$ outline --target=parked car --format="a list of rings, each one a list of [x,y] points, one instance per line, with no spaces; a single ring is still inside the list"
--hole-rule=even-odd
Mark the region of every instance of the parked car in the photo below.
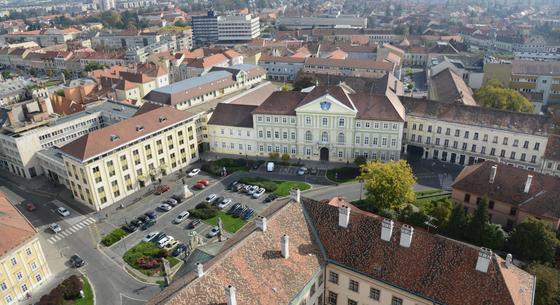
[[[75,268],[77,268],[81,267],[85,265],[85,261],[79,256],[76,254],[75,254],[71,256],[70,261],[71,265]]]
[[[149,220],[149,217],[145,215],[141,215],[136,218],[136,219],[142,222],[143,223],[144,223]]]
[[[178,241],[174,239],[172,240],[171,240],[162,248],[164,248],[169,251],[170,250],[178,244]]]
[[[254,214],[254,209],[250,208],[248,208],[241,216],[242,219],[247,220]]]
[[[175,240],[173,236],[165,236],[157,242],[157,246],[160,248],[163,248],[172,241]]]
[[[155,194],[158,195],[160,195],[168,191],[169,191],[170,187],[167,185],[160,185],[156,190]]]
[[[252,186],[247,190],[247,194],[250,195],[254,194],[253,193],[259,189],[259,187],[257,186]]]
[[[300,167],[297,172],[298,175],[302,176],[306,174],[307,170],[308,169],[304,167]]]
[[[227,189],[230,190],[234,190],[234,187],[240,182],[236,181],[234,181],[228,185]]]
[[[193,219],[187,226],[188,229],[193,229],[201,223],[201,220],[199,219]]]
[[[202,185],[207,186],[209,185],[209,181],[207,180],[203,180],[205,179],[197,181],[197,184],[204,184]]]
[[[160,210],[166,212],[171,210],[172,208],[173,207],[168,204],[164,203],[163,203],[158,206],[159,211]]]
[[[180,255],[186,252],[187,248],[187,246],[186,245],[181,243],[182,244],[177,245],[177,247],[173,250],[174,251],[170,254],[175,257]]]
[[[157,218],[157,214],[156,212],[152,210],[149,210],[144,213],[144,215],[145,215],[151,219],[154,220]]]
[[[226,207],[231,204],[232,200],[228,198],[226,199],[225,199],[217,206],[221,209],[227,208]]]
[[[122,228],[125,232],[130,233],[132,233],[138,230],[138,227],[131,224],[125,224],[127,225],[123,225]]]
[[[206,188],[206,186],[200,183],[198,183],[194,185],[193,188],[196,189],[202,190],[202,189]]]
[[[246,184],[239,183],[235,185],[232,189],[233,191],[238,192],[244,189],[245,185]]]
[[[57,233],[62,231],[62,229],[57,223],[53,223],[49,225],[49,227],[56,235]]]
[[[215,194],[210,194],[210,195],[206,197],[206,201],[210,203],[212,203],[215,199],[216,201],[217,195]]]
[[[219,196],[221,197],[216,198],[213,202],[212,204],[217,206],[218,205],[222,203],[225,199],[223,196]]]
[[[32,212],[36,210],[37,209],[35,205],[32,203],[26,203],[26,205],[25,206],[27,211]]]
[[[200,169],[196,168],[192,170],[188,173],[189,178],[190,177],[193,177],[200,173]]]
[[[164,200],[161,202],[169,205],[173,207],[177,206],[179,203],[178,201],[172,198],[169,198]]]
[[[163,232],[160,232],[160,233],[156,235],[157,236],[153,238],[152,241],[153,242],[157,244],[159,241],[167,236],[167,234]]]
[[[137,226],[135,227],[139,227],[144,223],[142,222],[137,219],[134,219],[130,221],[130,225]]]
[[[266,191],[264,188],[259,188],[257,191],[252,194],[252,197],[256,199],[257,198],[258,198],[263,195]]]
[[[250,191],[253,186],[251,185],[245,185],[245,186],[242,190],[242,192],[247,193]]]
[[[211,238],[217,236],[219,232],[219,227],[216,226],[214,227],[208,232],[207,237]]]
[[[185,220],[186,219],[187,219],[190,213],[188,211],[184,211],[177,215],[177,217],[172,221],[176,224],[179,224]]]
[[[183,203],[181,202],[184,201],[184,199],[185,199],[183,194],[175,194],[170,197],[175,200],[179,203]]]
[[[244,205],[242,206],[235,211],[232,215],[234,216],[232,217],[242,217],[240,216],[244,214],[243,213],[248,209],[248,207]]]
[[[313,175],[317,175],[318,170],[316,169],[318,168],[311,168],[310,170],[310,174]]]
[[[59,214],[64,217],[65,217],[70,215],[70,212],[64,207],[58,207],[57,210],[58,214]]]
[[[145,221],[141,227],[141,230],[145,230],[149,228],[155,224],[156,222],[156,220],[154,219],[148,218],[146,222]]]
[[[239,203],[237,203],[232,206],[230,208],[226,213],[227,214],[232,214],[235,210],[241,206],[241,204]]]
[[[278,198],[279,197],[275,194],[271,194],[267,196],[264,201],[266,203],[271,202]]]
[[[268,162],[267,163],[267,172],[273,172],[274,170],[274,162],[270,161]]]
[[[152,232],[146,235],[142,240],[144,242],[149,242],[153,240],[156,236],[159,236],[157,235],[161,233],[157,231],[153,231],[155,232]]]

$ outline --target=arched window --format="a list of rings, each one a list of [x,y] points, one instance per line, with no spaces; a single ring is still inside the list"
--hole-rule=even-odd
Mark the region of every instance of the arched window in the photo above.
[[[309,142],[313,141],[312,140],[312,135],[311,131],[306,131],[305,136],[305,140]]]
[[[345,137],[344,132],[343,134],[342,132],[338,134],[338,144],[345,144]]]
[[[324,131],[323,133],[322,131],[322,136],[321,138],[322,142],[327,143],[329,139],[329,137],[328,132]]]

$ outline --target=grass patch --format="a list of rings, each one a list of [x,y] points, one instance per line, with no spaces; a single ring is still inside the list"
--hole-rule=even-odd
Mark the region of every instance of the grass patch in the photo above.
[[[360,169],[357,167],[340,167],[342,168],[329,169],[326,174],[328,179],[332,181],[342,183],[354,180],[360,175]]]
[[[176,265],[181,262],[181,260],[175,257],[170,256],[166,258],[169,261],[170,267],[174,267]]]
[[[424,196],[439,193],[443,191],[444,190],[438,189],[426,189],[428,190],[424,190],[415,192],[415,193],[417,197],[422,196]]]
[[[129,234],[125,232],[125,231],[119,228],[117,228],[106,235],[102,238],[101,242],[103,245],[108,247],[119,241],[123,238]]]
[[[418,199],[416,200],[415,205],[421,210],[425,210],[427,205],[428,205],[433,201],[438,201],[447,199],[451,199],[451,194],[447,194],[445,195],[441,195],[429,197]]]
[[[82,276],[84,297],[79,299],[74,300],[74,305],[93,305],[94,303],[94,297],[92,288],[87,277],[83,276]]]
[[[274,191],[275,194],[279,196],[288,196],[291,189],[296,188],[302,191],[303,191],[308,189],[312,187],[308,184],[304,182],[288,181],[276,181],[274,182],[278,184],[276,191]]]
[[[159,267],[147,269],[142,267],[138,264],[139,259],[143,257],[160,258],[163,251],[157,247],[154,243],[148,242],[141,242],[130,249],[123,255],[123,259],[132,267],[149,276],[158,275],[163,272],[163,266],[161,263]]]
[[[262,164],[265,161],[259,161],[251,160],[240,158],[238,159],[224,158],[213,161],[209,161],[201,167],[202,170],[217,176],[220,176],[223,168],[225,167],[228,174],[231,174],[238,171],[247,171],[256,163]]]
[[[224,230],[229,231],[227,232],[233,233],[237,232],[239,229],[245,225],[246,221],[240,218],[234,218],[233,216],[229,215],[222,211],[219,211],[217,216],[213,217],[204,221],[213,226],[216,226],[218,222],[218,218],[221,218],[223,224]]]
[[[201,202],[193,209],[189,209],[190,216],[194,218],[198,218],[202,220],[204,220],[215,217],[220,209],[214,206],[207,202]]]

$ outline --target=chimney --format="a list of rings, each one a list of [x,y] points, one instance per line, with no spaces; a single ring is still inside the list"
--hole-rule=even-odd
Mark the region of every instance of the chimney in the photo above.
[[[401,226],[400,245],[400,246],[408,248],[410,247],[412,239],[414,229],[412,226],[405,224]]]
[[[260,216],[259,215],[255,221],[256,227],[263,232],[265,232],[267,229],[267,218]]]
[[[349,207],[345,205],[341,205],[343,206],[339,207],[339,226],[343,228],[347,228],[349,223],[350,215],[350,207]]]
[[[198,278],[201,278],[204,274],[204,270],[203,265],[199,262],[196,263],[197,270],[197,274]]]
[[[497,165],[493,165],[491,169],[491,171],[489,181],[490,184],[493,184],[496,176],[497,170],[498,165],[497,167]]]
[[[289,258],[289,236],[285,234],[284,234],[281,239],[281,253],[284,258]]]
[[[236,298],[236,292],[235,287],[231,286],[233,285],[229,285],[225,288],[225,292],[227,300],[227,305],[237,305]]]
[[[299,203],[300,201],[300,190],[295,188],[290,190],[290,198],[291,200]]]
[[[486,273],[488,270],[489,266],[491,262],[492,256],[493,255],[492,250],[482,247],[481,246],[479,253],[476,265],[476,270],[482,272]]]
[[[507,268],[510,268],[511,267],[513,263],[512,260],[513,262],[512,254],[508,253],[506,257],[505,264]]]
[[[533,175],[528,175],[527,178],[524,189],[524,193],[528,193],[530,189],[533,177]]]
[[[381,239],[386,241],[390,241],[394,225],[394,223],[392,220],[385,218],[382,222]]]

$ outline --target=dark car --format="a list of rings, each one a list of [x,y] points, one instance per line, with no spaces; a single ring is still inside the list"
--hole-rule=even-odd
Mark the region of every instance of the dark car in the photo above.
[[[231,214],[237,209],[242,206],[241,205],[240,203],[235,203],[237,204],[232,205],[228,211],[227,210],[226,214]]]
[[[242,190],[245,186],[244,184],[240,183],[239,183],[235,185],[232,190],[236,192],[238,192]]]
[[[160,195],[168,191],[171,188],[167,185],[160,185],[156,190],[155,194],[158,195]]]
[[[147,219],[146,222],[145,221],[141,227],[141,230],[145,230],[153,226],[156,222],[156,220],[154,219]]]
[[[238,181],[234,181],[228,185],[227,189],[229,190],[233,190],[235,186],[239,183]]]
[[[185,199],[183,195],[179,194],[175,194],[170,197],[175,200],[179,203],[180,203]]]
[[[151,210],[147,211],[143,214],[145,215],[151,219],[154,220],[157,218],[157,213],[155,211]]]
[[[241,217],[243,218],[241,219],[248,220],[254,213],[254,209],[250,208],[248,209],[243,213]]]
[[[257,170],[260,166],[261,165],[257,162],[253,164],[252,169]]]
[[[187,246],[186,245],[181,243],[175,248],[171,254],[171,255],[175,257],[180,255],[186,252],[187,248]]]
[[[248,208],[248,207],[244,205],[242,206],[236,210],[234,211],[232,215],[235,217],[240,217]]]
[[[146,215],[141,215],[136,218],[137,220],[143,222],[141,223],[146,223],[144,222],[148,221],[149,217]]]
[[[193,219],[187,226],[187,228],[192,229],[193,229],[201,223],[201,220],[199,219]]]
[[[313,175],[317,175],[317,168],[311,168],[310,170],[310,174]]]
[[[271,194],[267,196],[264,201],[266,203],[271,202],[278,198],[278,196],[274,194]]]
[[[156,243],[157,243],[162,239],[167,236],[166,233],[162,232],[159,233],[159,234],[154,237],[151,241],[151,242]]]
[[[134,219],[130,221],[130,224],[134,226],[139,227],[143,224],[143,222],[137,219]]]
[[[217,198],[213,201],[212,205],[213,204],[214,205],[218,205],[222,203],[225,199],[225,198],[221,196]]]
[[[74,268],[78,268],[84,266],[85,262],[84,261],[81,257],[76,254],[75,254],[71,256],[70,261],[70,262]]]
[[[135,232],[138,228],[138,226],[135,226],[131,224],[126,224],[128,225],[123,225],[122,228],[125,232],[131,233]]]

